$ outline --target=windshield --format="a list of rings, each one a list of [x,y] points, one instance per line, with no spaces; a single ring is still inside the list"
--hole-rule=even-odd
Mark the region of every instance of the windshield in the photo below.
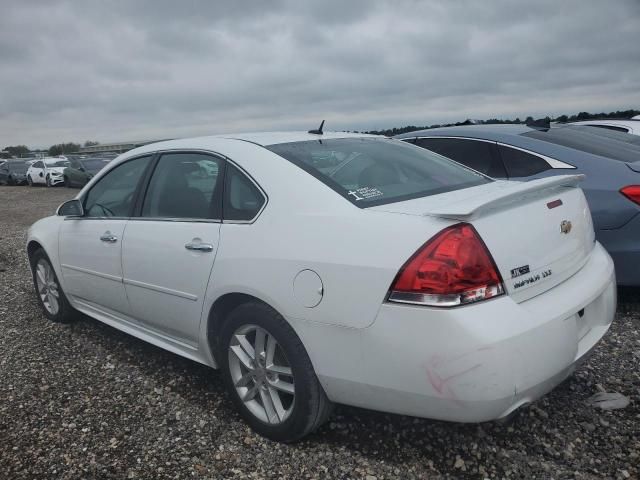
[[[640,145],[635,145],[632,143],[624,142],[593,132],[586,131],[573,128],[562,127],[560,128],[552,128],[547,131],[534,130],[521,134],[521,135],[582,151],[588,153],[605,157],[616,160],[633,163],[640,160]]]
[[[269,150],[283,157],[309,173],[358,206],[363,207],[378,205],[411,199],[488,183],[492,180],[451,160],[427,150],[395,140],[380,138],[347,138],[288,143],[268,146]]]
[[[86,160],[80,160],[82,165],[87,171],[96,172],[102,169],[107,163],[105,160],[99,159],[88,159]]]
[[[9,162],[7,163],[9,171],[13,172],[14,173],[26,173],[28,166],[23,162]]]
[[[45,160],[45,162],[46,166],[51,167],[66,167],[70,165],[69,161],[65,160],[55,159],[48,159],[50,160]]]

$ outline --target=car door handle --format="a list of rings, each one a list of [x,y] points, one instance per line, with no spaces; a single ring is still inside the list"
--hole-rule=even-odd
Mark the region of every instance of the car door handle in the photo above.
[[[188,250],[195,251],[208,252],[212,252],[213,250],[213,245],[199,242],[195,242],[193,241],[186,244],[185,243],[185,248]]]
[[[109,243],[113,243],[117,242],[117,237],[109,232],[110,231],[108,231],[104,233],[100,238],[101,241]]]

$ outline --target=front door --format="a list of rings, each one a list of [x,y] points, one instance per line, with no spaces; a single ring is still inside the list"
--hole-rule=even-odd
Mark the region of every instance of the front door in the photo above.
[[[60,230],[59,253],[65,292],[81,303],[86,303],[89,307],[109,310],[127,315],[130,310],[123,284],[122,265],[121,261],[122,243],[125,233],[128,219],[131,213],[136,189],[151,158],[147,156],[127,161],[117,166],[98,181],[85,196],[83,200],[85,211],[84,217],[65,219]]]
[[[37,161],[32,165],[30,173],[29,173],[32,183],[45,183],[44,172],[44,161]]]
[[[132,316],[146,328],[197,348],[204,299],[219,241],[221,200],[224,162],[218,157],[201,153],[167,153],[160,157],[153,173],[138,217],[131,219],[128,224],[123,245],[123,276]]]

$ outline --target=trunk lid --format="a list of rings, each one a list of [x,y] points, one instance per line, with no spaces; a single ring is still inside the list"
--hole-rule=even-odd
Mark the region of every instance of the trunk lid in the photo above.
[[[523,182],[498,181],[485,185],[440,195],[371,208],[378,210],[397,213],[430,216],[471,223],[476,229],[487,246],[501,274],[506,292],[517,302],[527,300],[559,284],[580,270],[587,261],[594,246],[595,240],[591,216],[584,194],[576,185],[585,177],[581,175],[564,175]]]

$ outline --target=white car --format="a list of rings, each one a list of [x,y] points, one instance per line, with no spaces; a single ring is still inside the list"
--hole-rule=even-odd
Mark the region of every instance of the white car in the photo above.
[[[53,186],[64,183],[63,173],[64,169],[70,165],[69,161],[65,158],[50,157],[34,161],[29,167],[27,171],[27,180],[29,185],[33,186],[37,184],[44,184],[48,186]]]
[[[610,119],[596,120],[591,120],[572,122],[567,125],[584,125],[606,129],[636,135],[640,135],[640,117],[636,118],[625,120]]]
[[[75,198],[61,205],[56,215],[36,222],[28,232],[27,248],[36,290],[48,319],[67,322],[78,311],[184,357],[221,369],[232,399],[248,423],[260,433],[275,440],[294,441],[312,431],[326,419],[334,402],[401,414],[464,422],[480,422],[503,417],[549,391],[568,376],[607,332],[617,307],[614,267],[608,254],[595,240],[590,213],[576,175],[558,176],[523,183],[493,180],[430,151],[392,139],[344,133],[270,133],[174,140],[143,146],[118,157],[90,181]]]

